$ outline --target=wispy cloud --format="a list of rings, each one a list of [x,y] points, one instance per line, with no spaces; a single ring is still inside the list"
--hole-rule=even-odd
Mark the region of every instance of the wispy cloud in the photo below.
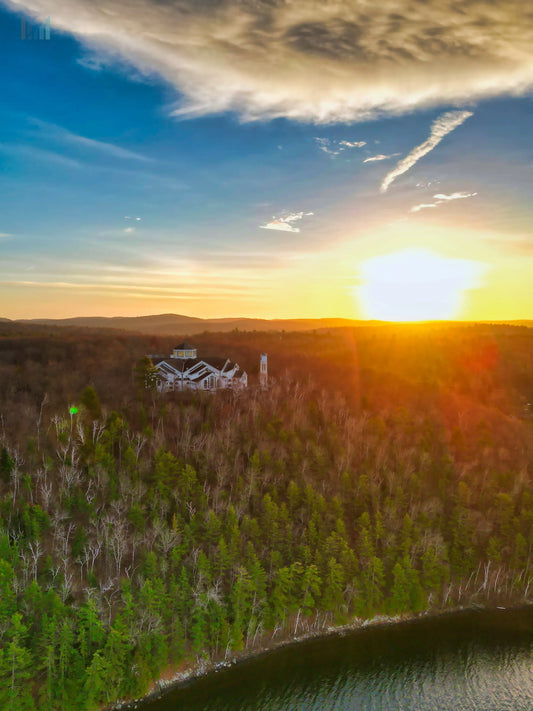
[[[8,145],[4,144],[0,144],[0,152],[26,159],[32,162],[39,161],[43,161],[55,164],[70,169],[79,169],[83,167],[79,161],[73,159],[57,153],[53,151],[40,148],[31,145],[21,144],[14,144]]]
[[[297,213],[291,213],[287,215],[279,217],[274,216],[271,222],[260,226],[260,228],[265,229],[276,230],[288,232],[299,233],[301,229],[293,226],[292,223],[300,220],[305,216],[311,216],[315,214],[312,212],[299,212]]]
[[[348,0],[283,2],[244,0],[182,0],[173,3],[157,0],[3,0],[5,4],[41,20],[50,16],[56,29],[76,36],[94,56],[93,65],[98,67],[100,58],[107,64],[118,58],[147,77],[157,74],[177,90],[176,116],[188,117],[236,110],[244,120],[281,117],[320,123],[362,121],[386,113],[399,114],[429,106],[450,105],[468,99],[473,102],[489,97],[529,93],[533,84],[533,30],[529,4],[523,0],[459,3],[454,0],[395,0],[373,3]]]
[[[104,61],[93,54],[88,54],[85,56],[81,57],[76,60],[79,65],[83,67],[92,71],[100,71],[105,68],[106,65]]]
[[[47,140],[55,141],[62,144],[68,144],[87,149],[91,151],[105,154],[115,158],[147,162],[152,162],[152,159],[138,153],[107,142],[101,141],[74,133],[58,125],[42,121],[34,118],[31,122]]]
[[[460,199],[464,199],[472,197],[477,195],[477,192],[470,193],[461,191],[462,192],[455,192],[449,195],[440,193],[433,196],[437,199],[441,202],[444,201],[448,201]]]
[[[415,213],[428,208],[433,208],[437,207],[437,203],[421,203],[411,208],[410,212]]]
[[[77,282],[69,281],[42,281],[20,280],[2,281],[3,286],[38,287],[46,289],[60,289],[103,293],[122,292],[131,292],[131,295],[142,294],[143,298],[157,298],[156,294],[160,293],[166,297],[170,295],[179,298],[199,298],[208,294],[219,296],[240,292],[249,293],[249,287],[233,285],[226,285],[222,286],[214,285],[206,279],[205,283],[182,287],[146,286],[140,285],[136,282],[128,284],[114,284],[102,282],[91,283],[84,281]],[[152,297],[149,292],[155,292]]]
[[[362,162],[366,163],[387,160],[400,154],[398,153],[394,153],[388,155],[380,154],[373,156],[368,157]]]
[[[357,148],[362,147],[366,145],[366,141],[354,141],[350,142],[350,141],[343,140],[338,142],[339,147],[341,147],[341,149],[346,148]]]
[[[429,138],[421,144],[417,146],[404,158],[397,164],[395,168],[386,175],[381,185],[380,192],[386,192],[394,180],[401,175],[407,172],[411,168],[422,158],[435,148],[443,139],[447,135],[462,124],[473,114],[468,111],[451,111],[444,114],[435,120],[432,126]]]
[[[434,203],[423,203],[412,207],[410,212],[415,213],[428,208],[434,208],[441,204],[455,200],[468,198],[476,196],[477,192],[470,193],[461,191],[462,192],[455,192],[449,195],[440,193],[433,196],[436,200]]]
[[[366,141],[352,141],[340,140],[342,141],[318,137],[314,137],[319,149],[328,154],[334,156],[338,155],[347,148],[359,148],[366,145]]]
[[[66,132],[64,136],[64,140],[92,150],[101,152],[116,158],[147,162],[151,162],[152,159],[140,154],[109,143]]]

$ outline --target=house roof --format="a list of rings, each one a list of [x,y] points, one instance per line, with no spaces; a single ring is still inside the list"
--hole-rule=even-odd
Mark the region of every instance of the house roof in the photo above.
[[[168,357],[162,357],[164,358],[157,359],[153,361],[154,366],[161,366],[163,365],[168,366],[178,372],[184,372],[188,370],[196,364],[200,362],[200,359],[196,358],[191,358],[183,359]]]
[[[191,376],[198,377],[205,365],[210,366],[224,374],[233,369],[237,365],[225,358],[218,357],[196,358],[191,358],[183,359],[182,358],[157,358],[153,360],[154,366],[166,367],[167,369],[171,369],[179,373],[187,373],[191,370]]]
[[[182,342],[182,343],[176,346],[175,349],[178,350],[196,350],[196,347],[186,342]]]

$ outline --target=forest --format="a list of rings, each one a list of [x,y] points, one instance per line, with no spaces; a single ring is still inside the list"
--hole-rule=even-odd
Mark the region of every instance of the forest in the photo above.
[[[144,354],[167,354],[185,334],[173,338],[87,329],[0,323],[0,708],[8,711],[98,709],[145,695],[157,679],[171,670],[232,658],[284,638],[314,633],[360,618],[439,611],[460,606],[521,604],[533,598],[533,329],[522,326],[470,324],[378,325],[299,332],[252,332],[206,333],[186,336],[202,355],[229,356],[250,374],[246,392],[161,394],[145,386]],[[270,385],[266,391],[256,387],[260,352],[268,352]]]

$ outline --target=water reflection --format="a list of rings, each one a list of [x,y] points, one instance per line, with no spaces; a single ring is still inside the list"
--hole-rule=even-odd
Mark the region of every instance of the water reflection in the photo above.
[[[325,711],[486,711],[533,711],[533,659],[531,653],[533,608],[502,612],[469,612],[381,628],[369,628],[346,636],[315,640],[284,648],[212,675],[144,706],[144,711]]]

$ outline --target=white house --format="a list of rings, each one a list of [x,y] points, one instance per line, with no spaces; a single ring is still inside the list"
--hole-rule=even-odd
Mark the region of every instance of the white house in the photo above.
[[[242,371],[237,363],[232,362],[226,358],[211,357],[201,359],[197,357],[197,349],[187,343],[182,343],[172,350],[171,357],[151,357],[152,361],[157,372],[156,380],[157,388],[160,392],[191,390],[214,391],[222,389],[228,389],[239,390],[247,387],[247,373]]]

